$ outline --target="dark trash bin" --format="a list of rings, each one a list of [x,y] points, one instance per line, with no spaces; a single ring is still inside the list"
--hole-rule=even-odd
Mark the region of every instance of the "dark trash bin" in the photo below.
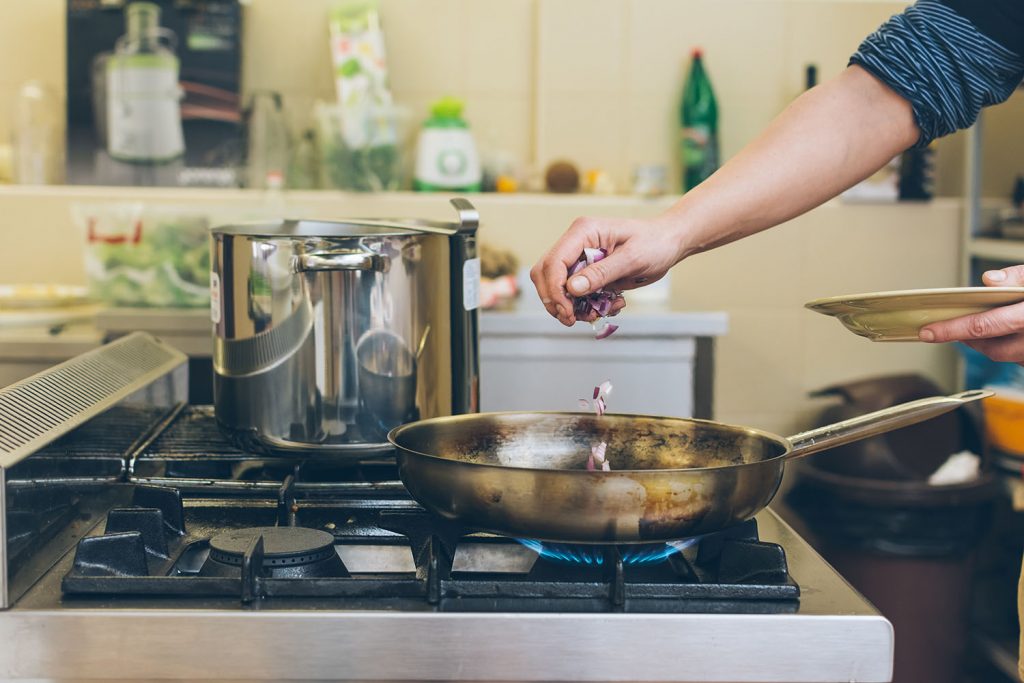
[[[802,517],[810,533],[810,541],[837,570],[893,623],[896,635],[894,683],[960,683],[968,635],[970,598],[975,549],[989,527],[992,502],[998,491],[998,484],[983,462],[981,477],[962,484],[931,486],[926,479],[952,454],[965,450],[985,456],[979,412],[962,409],[936,419],[866,440],[837,448],[799,463],[796,482],[785,500]],[[865,380],[831,388],[822,393],[840,396],[844,402],[824,411],[820,423],[825,424],[911,400],[944,393],[930,381],[912,374]]]

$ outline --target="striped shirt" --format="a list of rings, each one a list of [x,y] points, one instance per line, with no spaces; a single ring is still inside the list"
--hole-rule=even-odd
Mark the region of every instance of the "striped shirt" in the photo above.
[[[1024,79],[1024,0],[919,0],[901,14],[894,16],[863,42],[849,62],[867,70],[911,103],[920,134],[918,146],[925,146],[934,139],[970,126],[977,118],[982,107],[1005,101]]]

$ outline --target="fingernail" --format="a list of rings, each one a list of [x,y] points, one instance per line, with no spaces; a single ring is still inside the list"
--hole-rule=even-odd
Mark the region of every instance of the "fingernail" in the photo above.
[[[919,340],[926,342],[933,342],[935,339],[935,333],[928,329],[923,329],[919,331]]]
[[[987,279],[994,282],[1001,282],[1005,280],[1007,276],[1005,272],[1001,270],[995,270],[991,271],[988,271],[984,274]]]
[[[580,275],[572,278],[570,282],[570,290],[571,290],[577,293],[585,293],[589,291],[590,285],[589,280],[584,276]]]

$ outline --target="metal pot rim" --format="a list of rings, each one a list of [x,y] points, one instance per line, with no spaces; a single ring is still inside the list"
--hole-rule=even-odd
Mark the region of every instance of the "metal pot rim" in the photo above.
[[[370,219],[353,218],[336,220],[302,219],[284,219],[277,221],[257,221],[233,223],[211,228],[211,234],[216,235],[265,238],[270,239],[286,239],[362,237],[396,237],[420,235],[438,235],[450,237],[458,232],[457,226],[447,223],[415,219]]]
[[[211,228],[211,234],[217,235],[274,239],[308,239],[349,237],[353,238],[368,237],[397,237],[423,234],[409,226],[380,222],[353,220],[336,221],[316,220],[286,220],[276,221],[260,221],[236,223]]]

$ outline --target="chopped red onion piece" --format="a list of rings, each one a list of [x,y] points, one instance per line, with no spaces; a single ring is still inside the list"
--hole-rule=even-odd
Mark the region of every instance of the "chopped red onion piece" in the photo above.
[[[608,252],[602,248],[584,248],[584,259],[587,265],[592,265],[606,257]]]
[[[611,471],[610,464],[610,463],[606,461],[602,463],[602,468],[601,466],[602,471]]]
[[[595,339],[600,340],[605,339],[615,332],[620,327],[614,324],[606,323],[596,332]]]
[[[583,296],[573,296],[573,313],[578,318],[587,318],[592,313],[603,319],[611,315],[615,299],[619,297],[619,293],[607,290],[602,289]],[[595,263],[607,257],[608,251],[602,248],[585,248],[582,255],[568,270],[568,277],[572,277],[586,267]],[[606,323],[599,328],[594,326],[596,339],[603,339],[611,335],[619,327],[610,325]]]

